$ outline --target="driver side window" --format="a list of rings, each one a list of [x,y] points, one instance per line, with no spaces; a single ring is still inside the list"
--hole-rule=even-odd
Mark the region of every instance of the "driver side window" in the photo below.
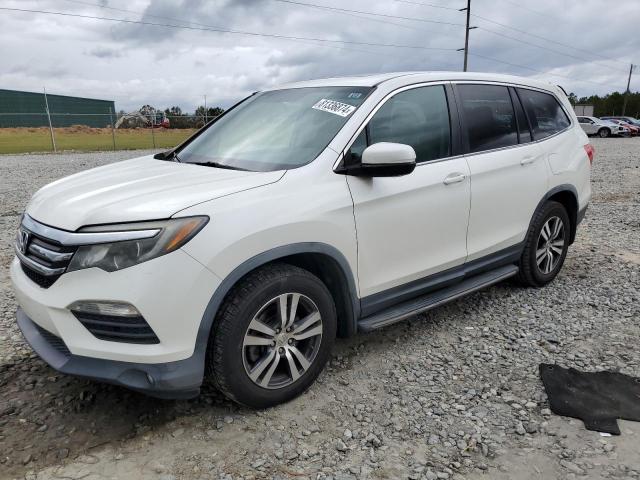
[[[367,126],[357,137],[350,150],[350,161],[354,163],[360,161],[362,153],[367,146],[382,142],[390,142],[411,145],[415,150],[417,163],[443,158],[451,155],[451,135],[449,115],[446,96],[444,86],[438,85],[416,88],[399,93],[387,101],[374,115]]]

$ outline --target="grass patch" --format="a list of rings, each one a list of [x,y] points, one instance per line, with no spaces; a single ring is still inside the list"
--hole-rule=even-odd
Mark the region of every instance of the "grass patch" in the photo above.
[[[157,148],[170,148],[180,143],[194,132],[194,129],[154,129],[152,133],[150,129],[117,129],[115,133],[115,150],[140,149],[148,149]],[[82,126],[73,126],[64,128],[53,128],[58,151],[72,150],[81,151],[96,151],[113,150],[114,148],[111,128],[93,128]],[[48,128],[1,128],[0,133],[0,154],[39,152],[53,152],[50,133]]]

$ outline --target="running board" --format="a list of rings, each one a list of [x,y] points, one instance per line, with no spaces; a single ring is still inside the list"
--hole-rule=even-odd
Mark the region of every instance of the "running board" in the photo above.
[[[358,320],[358,331],[367,332],[390,325],[422,312],[426,311],[511,277],[517,274],[519,268],[515,265],[507,265],[490,271],[476,275],[453,285],[391,307],[367,317]]]

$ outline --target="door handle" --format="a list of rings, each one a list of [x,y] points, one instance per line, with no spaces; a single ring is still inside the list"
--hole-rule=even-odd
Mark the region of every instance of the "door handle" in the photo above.
[[[443,184],[448,185],[461,182],[467,177],[463,174],[459,173],[453,173],[449,175],[443,180]]]
[[[528,157],[524,157],[520,162],[521,165],[524,166],[533,163],[536,159],[536,157],[532,156],[526,156]]]

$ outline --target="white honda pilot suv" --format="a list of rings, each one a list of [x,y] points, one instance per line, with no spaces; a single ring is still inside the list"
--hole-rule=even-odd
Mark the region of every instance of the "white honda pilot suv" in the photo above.
[[[594,153],[561,88],[524,78],[486,74],[437,72],[389,74],[302,82],[256,93],[245,99],[171,151],[96,168],[57,181],[37,191],[25,210],[17,237],[11,276],[19,304],[17,321],[27,341],[43,359],[60,372],[105,381],[166,399],[196,396],[206,378],[235,401],[258,409],[287,401],[309,387],[325,366],[335,338],[378,329],[513,276],[526,286],[542,287],[557,276],[590,199],[590,168]]]

